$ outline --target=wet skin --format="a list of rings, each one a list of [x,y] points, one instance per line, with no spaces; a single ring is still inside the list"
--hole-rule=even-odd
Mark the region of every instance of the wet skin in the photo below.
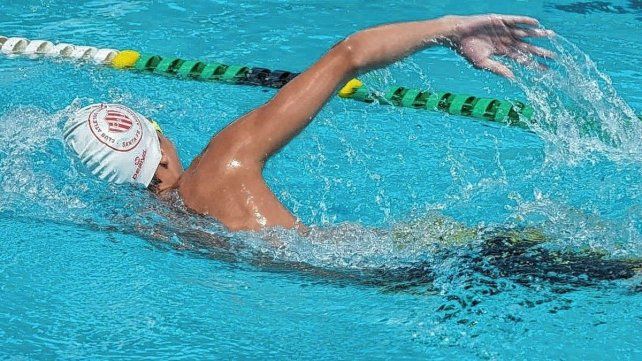
[[[464,17],[448,16],[432,20],[390,24],[364,30],[356,33],[337,44],[312,66],[286,85],[267,103],[236,120],[214,136],[201,154],[184,172],[172,142],[159,133],[162,154],[162,160],[156,172],[152,190],[161,196],[172,190],[177,190],[185,205],[194,212],[214,217],[232,231],[245,230],[259,230],[266,227],[294,228],[304,231],[305,227],[279,200],[269,188],[264,179],[262,173],[266,161],[306,127],[339,87],[360,73],[385,66],[428,47],[442,45],[451,47],[474,66],[513,79],[512,70],[492,58],[498,56],[508,57],[526,65],[539,64],[533,60],[533,56],[552,57],[552,52],[524,42],[524,38],[552,36],[552,32],[537,28],[538,20],[521,16],[481,15]]]

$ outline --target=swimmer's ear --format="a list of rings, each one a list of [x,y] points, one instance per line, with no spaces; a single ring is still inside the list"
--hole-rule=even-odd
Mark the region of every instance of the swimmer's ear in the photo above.
[[[162,149],[161,150],[161,159],[159,165],[164,166],[162,167],[167,167],[169,163],[169,159]]]

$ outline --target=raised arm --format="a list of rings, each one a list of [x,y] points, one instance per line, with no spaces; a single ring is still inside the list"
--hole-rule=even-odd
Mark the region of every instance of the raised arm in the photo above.
[[[360,72],[387,65],[412,53],[433,45],[441,44],[450,46],[477,67],[484,68],[511,78],[511,70],[490,57],[497,55],[509,56],[523,63],[533,62],[529,55],[551,56],[548,51],[525,43],[521,39],[528,36],[547,36],[547,31],[531,27],[537,25],[536,20],[524,17],[486,15],[474,17],[448,17],[432,20],[384,25],[358,32],[342,41],[331,49],[316,63],[280,90],[276,96],[264,105],[238,119],[215,136],[200,157],[196,159],[178,182],[179,193],[187,207],[199,213],[211,215],[232,230],[256,230],[266,227],[302,227],[297,220],[269,189],[262,176],[262,170],[266,160],[306,127],[339,86]]]
[[[243,116],[219,133],[209,145],[226,152],[241,160],[263,164],[268,157],[276,152],[307,126],[323,106],[341,85],[359,73],[385,66],[413,53],[433,45],[444,44],[452,47],[475,66],[486,69],[507,77],[513,77],[512,72],[504,65],[492,59],[494,55],[508,56],[522,63],[532,62],[531,54],[547,57],[553,55],[548,51],[521,41],[526,36],[548,36],[550,32],[532,27],[539,25],[536,19],[520,16],[481,15],[468,17],[449,16],[433,20],[390,24],[367,29],[356,33],[337,44],[312,66],[280,90],[275,97],[264,105]]]

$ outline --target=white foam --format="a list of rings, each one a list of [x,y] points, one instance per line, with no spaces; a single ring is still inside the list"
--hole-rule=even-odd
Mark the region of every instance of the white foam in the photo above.
[[[642,158],[642,123],[637,117],[634,110],[619,96],[608,75],[599,70],[589,56],[572,43],[559,36],[551,41],[551,45],[557,56],[549,71],[542,73],[524,71],[518,83],[528,98],[529,103],[537,110],[530,128],[546,142],[547,162],[554,164],[575,164],[585,160],[594,161],[604,157],[617,162],[630,162],[639,163]]]

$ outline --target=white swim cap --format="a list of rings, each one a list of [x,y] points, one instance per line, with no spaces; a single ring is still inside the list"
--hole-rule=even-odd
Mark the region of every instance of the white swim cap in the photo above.
[[[147,187],[151,181],[161,160],[161,152],[160,145],[156,131],[148,119],[134,111],[124,106],[116,104],[93,104],[78,111],[67,122],[64,127],[63,136],[66,142],[78,155],[82,163],[86,165],[93,174],[104,180],[115,183],[139,183]]]

